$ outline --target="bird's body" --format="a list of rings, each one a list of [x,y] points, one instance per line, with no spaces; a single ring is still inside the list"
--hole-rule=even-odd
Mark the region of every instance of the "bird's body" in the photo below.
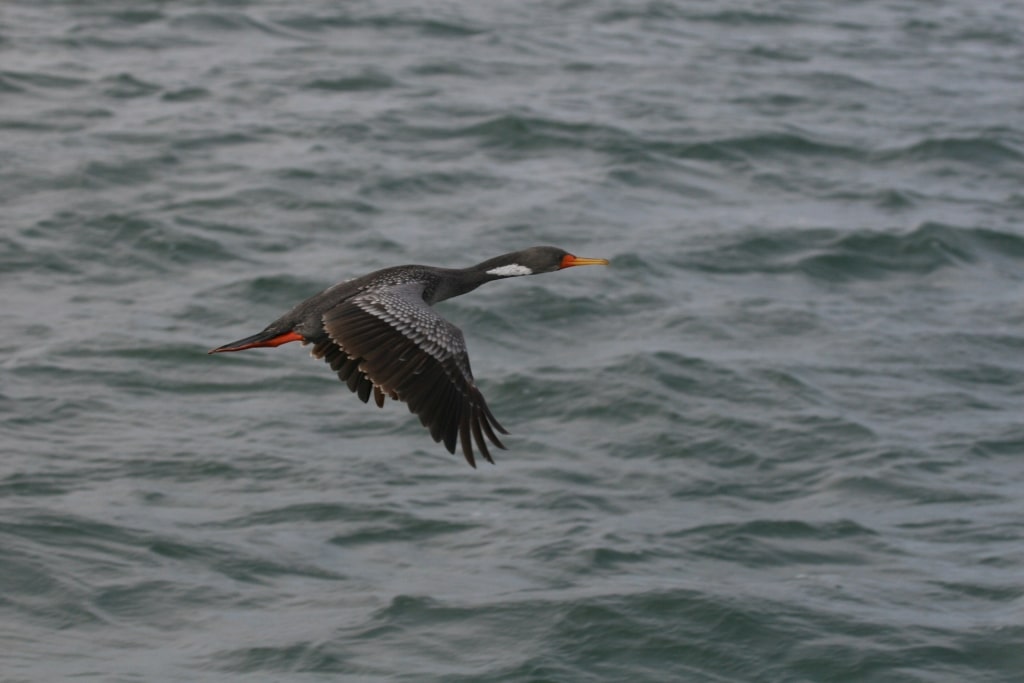
[[[257,334],[213,349],[209,353],[236,351],[259,347],[275,347],[295,340],[312,345],[312,355],[326,361],[344,383],[366,403],[371,395],[382,408],[386,396],[406,402],[411,412],[416,413],[435,441],[442,441],[452,454],[458,442],[468,463],[475,467],[473,443],[487,461],[494,463],[486,442],[504,449],[495,432],[507,433],[493,416],[474,381],[462,331],[432,310],[432,304],[469,292],[487,282],[512,277],[549,272],[576,265],[606,265],[608,260],[579,258],[555,247],[535,247],[494,258],[468,268],[453,269],[414,265],[385,268],[354,279],[341,282],[300,303]]]

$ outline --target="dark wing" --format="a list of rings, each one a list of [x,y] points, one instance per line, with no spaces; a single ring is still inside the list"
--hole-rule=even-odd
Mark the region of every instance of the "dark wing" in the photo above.
[[[407,403],[411,412],[417,414],[436,442],[443,441],[446,448],[454,454],[457,441],[468,463],[475,468],[473,442],[486,460],[493,463],[486,440],[504,450],[495,432],[508,433],[494,418],[473,379],[462,332],[431,309],[423,300],[423,283],[407,283],[372,290],[342,302],[324,313],[322,319],[327,337],[317,340],[312,350],[314,356],[325,360],[354,393],[366,403],[372,393],[378,406],[383,406],[385,395]]]

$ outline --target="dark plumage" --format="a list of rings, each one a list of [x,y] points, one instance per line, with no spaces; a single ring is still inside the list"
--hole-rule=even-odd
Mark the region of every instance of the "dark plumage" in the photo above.
[[[386,396],[406,402],[435,439],[453,453],[458,442],[468,463],[475,468],[474,445],[488,462],[493,462],[487,442],[504,449],[496,433],[509,434],[494,417],[474,381],[462,331],[432,310],[432,304],[469,292],[487,282],[510,277],[544,273],[579,265],[606,265],[608,260],[579,258],[555,247],[535,247],[499,256],[463,270],[414,265],[387,268],[337,284],[300,303],[257,334],[213,349],[209,353],[237,351],[258,347],[275,347],[295,340],[312,345],[312,356],[323,359],[347,386],[366,403],[372,394],[377,405],[382,407]]]

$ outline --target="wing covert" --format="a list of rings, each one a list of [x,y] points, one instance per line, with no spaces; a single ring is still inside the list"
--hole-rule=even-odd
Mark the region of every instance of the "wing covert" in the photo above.
[[[376,404],[382,407],[385,395],[406,402],[411,412],[415,413],[437,443],[441,441],[452,454],[459,443],[468,463],[475,468],[474,446],[487,461],[493,463],[487,443],[505,449],[495,432],[508,433],[495,419],[474,381],[462,331],[430,308],[423,299],[424,283],[414,282],[376,288],[346,300],[325,312],[321,318],[326,337],[316,341],[311,353],[329,364],[343,382],[366,403],[373,394]]]

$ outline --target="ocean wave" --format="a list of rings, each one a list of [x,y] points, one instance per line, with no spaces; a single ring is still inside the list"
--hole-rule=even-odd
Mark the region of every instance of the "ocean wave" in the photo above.
[[[414,11],[380,14],[346,11],[318,14],[304,13],[278,17],[274,23],[288,28],[313,34],[336,29],[368,29],[383,30],[396,29],[410,31],[426,37],[450,38],[471,37],[489,30],[477,25],[467,18],[455,16],[451,13],[440,14],[434,13],[428,14]]]
[[[749,237],[712,249],[692,253],[683,260],[684,267],[706,272],[738,274],[747,273],[798,273],[813,279],[828,281],[870,280],[902,275],[925,275],[944,268],[966,266],[979,263],[1009,260],[1015,262],[1024,261],[1024,237],[1008,232],[982,228],[971,228],[926,221],[907,233],[866,230],[847,232],[830,229],[783,231]]]
[[[1000,138],[998,131],[981,135],[950,137],[929,137],[907,145],[879,151],[872,156],[879,161],[889,162],[912,161],[916,162],[937,160],[967,162],[978,164],[1015,164],[1024,160],[1024,151],[1007,141]]]

